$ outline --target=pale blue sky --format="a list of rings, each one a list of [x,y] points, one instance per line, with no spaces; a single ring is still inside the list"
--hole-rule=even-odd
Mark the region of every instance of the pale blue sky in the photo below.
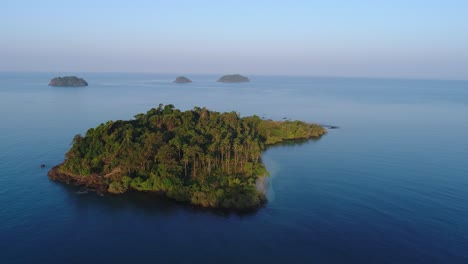
[[[460,0],[390,0],[252,1],[109,1],[89,0],[73,1],[43,0],[39,1],[13,0],[2,0],[0,12],[0,71],[129,72],[208,73],[229,73],[334,76],[400,77],[413,78],[468,79],[468,1]]]

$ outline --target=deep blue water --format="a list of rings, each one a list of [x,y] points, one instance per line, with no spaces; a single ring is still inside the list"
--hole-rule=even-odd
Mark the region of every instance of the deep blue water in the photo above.
[[[51,78],[63,74],[51,73],[0,73],[0,263],[133,263],[137,262],[182,263],[216,262],[233,263],[468,263],[468,81],[398,80],[382,79],[281,77],[251,76],[252,82],[244,84],[221,84],[214,82],[218,76],[190,76],[195,83],[182,85],[169,83],[177,76],[152,74],[111,74],[81,73],[91,86],[82,88],[59,88],[46,86]],[[267,207],[249,215],[227,214],[197,209],[146,195],[100,196],[94,194],[78,195],[75,188],[50,181],[46,176],[48,168],[61,162],[73,136],[110,119],[128,119],[160,103],[171,103],[184,110],[201,105],[217,111],[236,111],[244,115],[256,114],[273,119],[288,118],[341,126],[317,141],[269,148],[262,157],[271,174]],[[46,169],[39,168],[42,163],[48,165]]]

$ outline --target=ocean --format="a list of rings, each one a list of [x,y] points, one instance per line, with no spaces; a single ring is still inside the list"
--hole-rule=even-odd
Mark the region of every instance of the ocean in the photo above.
[[[99,73],[4,73],[0,77],[0,263],[213,263],[468,263],[468,81],[417,80],[319,77],[251,76],[249,83],[216,83],[218,75],[186,75],[194,81],[190,84],[173,84],[176,74]],[[237,111],[243,116],[256,114],[267,119],[295,119],[327,125],[337,125],[340,129],[331,129],[319,140],[269,147],[262,158],[270,173],[267,205],[253,213],[246,214],[228,213],[191,207],[148,194],[107,195],[79,194],[76,187],[50,181],[46,173],[51,167],[62,162],[74,136],[109,120],[128,119],[157,105],[172,104],[183,111],[198,106],[218,111]],[[48,87],[50,78],[71,74],[87,79],[89,86],[77,88]]]

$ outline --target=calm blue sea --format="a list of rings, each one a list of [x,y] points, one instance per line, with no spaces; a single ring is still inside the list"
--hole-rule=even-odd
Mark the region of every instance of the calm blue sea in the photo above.
[[[65,73],[0,73],[0,263],[272,263],[468,263],[468,81],[453,81],[249,76],[253,82],[242,84],[219,84],[214,81],[220,76],[194,75],[192,84],[171,84],[176,75],[146,74],[117,74],[79,73],[91,86],[82,88],[59,88],[46,86],[50,79]],[[108,120],[127,119],[161,103],[171,103],[183,110],[202,105],[217,111],[236,111],[244,115],[256,114],[273,119],[289,118],[340,126],[319,140],[300,144],[270,147],[262,157],[271,173],[268,204],[257,212],[245,215],[229,214],[192,208],[144,194],[100,197],[94,194],[76,194],[77,188],[49,181],[46,174],[49,168],[62,161],[74,135]],[[46,164],[47,168],[41,169],[39,164]]]

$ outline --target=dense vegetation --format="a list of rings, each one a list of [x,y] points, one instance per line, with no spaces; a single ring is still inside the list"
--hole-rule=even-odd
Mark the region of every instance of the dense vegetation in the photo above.
[[[191,81],[189,78],[182,76],[180,76],[176,78],[173,82],[174,83],[192,83],[192,79]]]
[[[58,86],[71,87],[88,86],[88,84],[84,79],[76,77],[77,76],[67,76],[63,77],[58,77],[54,78],[50,81],[49,86]]]
[[[225,75],[219,78],[217,82],[231,83],[242,82],[248,82],[250,81],[249,78],[246,77],[239,74],[234,74],[232,75]]]
[[[264,194],[256,189],[256,180],[268,174],[261,161],[261,152],[267,144],[272,144],[291,139],[303,139],[321,136],[326,131],[320,126],[297,121],[278,122],[263,120],[256,116],[241,118],[237,112],[221,113],[197,107],[189,111],[180,111],[172,105],[160,106],[145,113],[136,115],[134,120],[126,121],[111,121],[88,130],[85,136],[78,135],[74,137],[72,148],[67,152],[65,162],[52,170],[49,175],[53,179],[64,180],[64,174],[71,179],[89,179],[76,182],[90,184],[104,184],[109,193],[123,193],[129,190],[159,192],[171,198],[205,207],[217,207],[241,209],[256,207],[265,201]]]

